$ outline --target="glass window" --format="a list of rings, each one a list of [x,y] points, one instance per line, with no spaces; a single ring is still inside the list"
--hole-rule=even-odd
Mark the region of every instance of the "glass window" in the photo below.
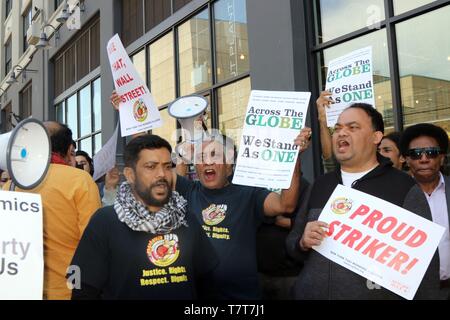
[[[159,136],[167,140],[173,148],[174,148],[177,143],[177,139],[176,130],[177,128],[175,119],[169,115],[167,107],[166,109],[160,110],[160,114],[163,121],[163,126],[152,130],[152,134],[158,135]]]
[[[397,33],[398,53],[401,82],[401,91],[404,121],[405,125],[423,122],[432,122],[450,131],[450,38],[442,35],[445,30],[450,30],[450,5],[438,10],[401,23],[397,25]]]
[[[67,101],[67,123],[68,127],[72,130],[74,140],[78,139],[79,135],[78,134],[78,120],[77,99],[77,94],[72,95]]]
[[[5,3],[5,21],[7,17],[8,18],[10,11],[11,13],[12,7],[12,0],[6,0]]]
[[[251,89],[251,85],[250,78],[245,78],[245,79],[235,82],[219,89],[218,94],[219,120],[219,127],[221,132],[232,138],[237,146],[239,146],[246,112]]]
[[[80,146],[79,150],[81,150],[87,152],[92,158],[92,137],[90,137],[85,139],[84,139],[80,141]]]
[[[142,50],[134,55],[133,55],[131,59],[136,69],[142,80],[145,84],[147,82],[146,79],[147,73],[146,68],[145,53],[145,49]]]
[[[27,40],[27,33],[28,29],[31,24],[32,20],[32,6],[29,6],[25,11],[22,17],[23,26],[23,52],[25,52],[29,46]]]
[[[317,36],[319,43],[325,42],[362,28],[370,26],[385,19],[384,10],[384,0],[316,0],[316,14],[318,15]]]
[[[11,41],[11,37],[10,37],[5,44],[4,48],[5,50],[5,75],[6,75],[11,71],[12,63],[12,56]]]
[[[394,13],[397,15],[424,5],[432,2],[435,0],[393,0],[394,9]]]
[[[80,104],[80,137],[84,137],[92,132],[92,119],[91,114],[92,116],[91,107],[91,87],[92,86],[88,85],[81,90],[79,94]]]
[[[96,131],[101,130],[101,78],[99,78],[93,82],[93,108],[92,108],[94,120],[94,127],[93,131]]]
[[[375,106],[378,111],[382,114],[384,119],[386,128],[393,127],[393,113],[390,74],[388,52],[386,34],[385,28],[359,38],[346,42],[342,44],[325,50],[320,54],[319,61],[321,61],[319,76],[320,78],[321,90],[325,90],[325,83],[327,71],[327,66],[329,61],[349,53],[352,51],[372,45],[373,63],[373,78],[374,84]]]
[[[149,53],[150,55],[150,88],[156,104],[160,106],[170,102],[175,99],[175,78],[174,55],[173,33],[171,32],[150,45]]]
[[[248,33],[247,31],[246,0],[220,0],[214,4],[216,43],[217,68],[216,72],[218,82],[223,81],[248,71],[249,67]]]
[[[62,102],[57,105],[56,106],[56,121],[60,123],[66,123],[65,106],[65,102]]]
[[[210,42],[209,15],[208,11],[204,10],[183,24],[178,29],[178,46],[180,81],[180,95],[182,96],[197,92],[210,86],[212,82],[211,69],[211,51]]]

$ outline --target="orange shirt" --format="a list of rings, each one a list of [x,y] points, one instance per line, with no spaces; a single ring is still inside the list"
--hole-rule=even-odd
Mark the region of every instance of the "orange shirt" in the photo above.
[[[66,284],[66,273],[84,230],[94,212],[102,206],[97,186],[90,175],[85,171],[65,165],[51,164],[45,180],[36,188],[25,192],[40,194],[42,198],[44,222],[44,299],[71,299],[71,291]],[[9,183],[4,186],[5,191],[9,189]]]

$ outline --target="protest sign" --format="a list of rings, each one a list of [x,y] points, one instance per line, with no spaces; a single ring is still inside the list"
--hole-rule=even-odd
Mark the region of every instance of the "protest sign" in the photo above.
[[[332,128],[336,123],[339,116],[345,108],[354,103],[368,103],[375,107],[373,87],[372,47],[367,47],[352,52],[346,55],[330,61],[328,65],[328,69],[326,83],[326,90],[331,92],[335,103],[330,106],[330,108],[326,108],[327,126]]]
[[[41,196],[36,194],[31,194],[19,192],[12,192],[0,191],[0,300],[41,300],[43,297],[43,272],[44,268],[43,249],[43,221]]]
[[[107,50],[112,72],[115,88],[122,101],[119,108],[121,131],[121,136],[123,137],[149,130],[162,126],[162,119],[151,94],[144,82],[140,77],[124,48],[119,36],[117,35],[110,39],[107,46]]]
[[[233,183],[243,185],[279,189],[289,189],[299,151],[298,146],[294,145],[294,140],[304,127],[306,119],[310,96],[310,92],[265,91],[253,90],[250,97],[244,123],[244,127],[241,139],[236,168],[234,174]]]
[[[340,185],[338,185],[323,210],[318,220],[329,224],[329,229],[326,237],[322,244],[314,249],[329,259],[346,268],[409,300],[413,299],[416,292],[428,267],[445,230],[443,227],[393,204],[354,189]]]
[[[94,174],[93,176],[94,182],[105,174],[110,170],[114,168],[116,164],[116,154],[118,133],[119,123],[118,123],[114,132],[112,136],[99,152],[95,154],[93,158],[94,168]]]

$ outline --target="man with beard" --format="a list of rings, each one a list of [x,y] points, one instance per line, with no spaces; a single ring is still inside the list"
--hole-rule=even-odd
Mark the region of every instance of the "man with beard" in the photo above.
[[[202,283],[217,263],[217,257],[211,245],[195,219],[186,214],[187,201],[172,189],[172,174],[171,147],[167,141],[155,135],[144,135],[133,139],[126,147],[124,155],[125,163],[124,174],[127,180],[120,187],[114,206],[102,208],[95,213],[86,229],[74,256],[68,277],[69,282],[74,286],[72,299],[196,299]]]
[[[305,264],[293,288],[294,298],[299,299],[344,299],[348,300],[359,299],[367,300],[382,299],[400,299],[400,297],[391,292],[326,258],[311,248],[321,244],[326,235],[327,224],[317,220],[325,205],[338,184],[342,184],[392,203],[431,221],[431,213],[423,193],[413,179],[405,173],[393,168],[391,161],[377,153],[377,148],[383,137],[384,125],[381,114],[370,105],[361,103],[357,103],[350,106],[342,112],[338,119],[332,139],[333,151],[340,167],[335,171],[326,174],[316,180],[313,186],[306,210],[298,213],[294,227],[287,239],[288,252],[295,258]],[[435,254],[427,270],[415,297],[417,299],[439,299],[439,264],[437,254]]]

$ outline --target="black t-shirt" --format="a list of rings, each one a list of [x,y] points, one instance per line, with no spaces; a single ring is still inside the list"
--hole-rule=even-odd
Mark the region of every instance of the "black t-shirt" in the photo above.
[[[73,258],[72,265],[80,267],[81,275],[81,283],[99,290],[103,299],[157,299],[161,300],[184,299],[197,299],[197,285],[201,279],[209,274],[218,262],[217,255],[195,219],[187,217],[188,228],[183,226],[167,235],[155,235],[150,233],[134,231],[119,220],[113,206],[99,209],[92,217],[84,233]]]
[[[264,216],[264,202],[270,191],[262,188],[249,187],[230,184],[222,189],[208,189],[203,187],[200,182],[194,182],[178,175],[176,189],[188,202],[189,214],[192,213],[196,216],[217,252],[220,262],[217,268],[213,272],[213,291],[211,297],[215,299],[257,299],[261,298],[259,287],[256,260],[256,232]]]

